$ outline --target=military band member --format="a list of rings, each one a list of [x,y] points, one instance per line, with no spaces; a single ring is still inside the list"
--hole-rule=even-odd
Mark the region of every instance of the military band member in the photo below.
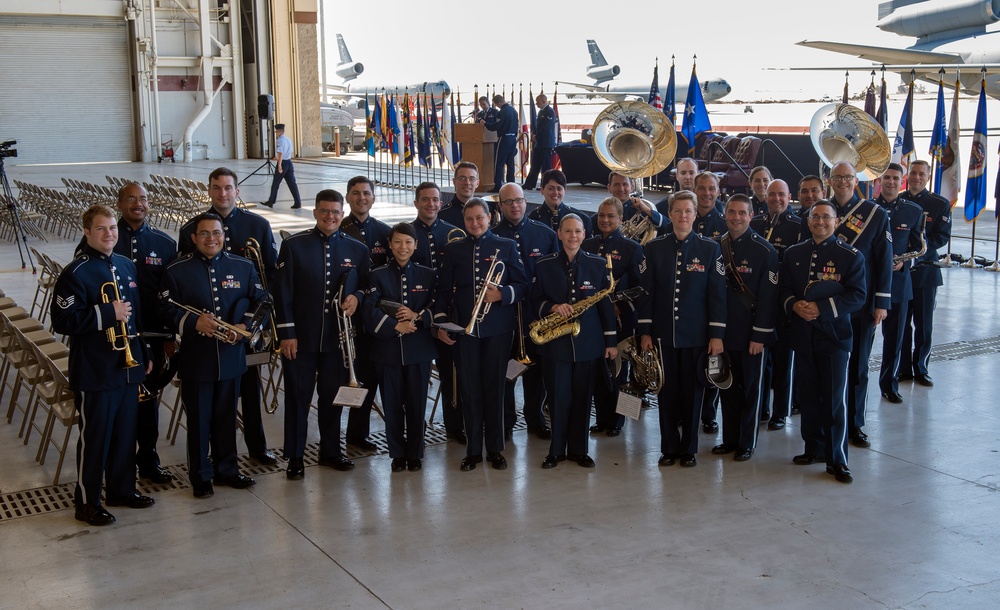
[[[913,263],[911,259],[898,262],[893,261],[893,269],[891,285],[891,305],[882,327],[883,344],[881,365],[879,377],[879,385],[883,398],[895,404],[903,402],[902,396],[899,392],[899,368],[904,330],[908,308],[913,292],[910,270]],[[892,236],[892,252],[894,256],[912,255],[921,251],[923,246],[924,214],[920,206],[900,196],[903,177],[903,167],[896,163],[890,163],[880,179],[882,192],[875,201],[889,213]]]
[[[223,249],[228,253],[243,256],[247,240],[253,237],[258,243],[264,268],[258,272],[263,275],[262,280],[269,286],[273,285],[277,251],[269,222],[261,216],[237,207],[239,193],[238,176],[231,170],[221,166],[209,174],[209,196],[212,202],[210,210],[222,218],[224,234]],[[244,440],[252,459],[263,465],[273,465],[277,463],[276,457],[268,448],[261,415],[260,383],[258,367],[249,367],[240,382],[239,392],[243,422]],[[200,217],[195,217],[182,226],[179,233],[178,247],[181,254],[192,253],[196,250],[193,238],[194,224]]]
[[[686,190],[673,195],[669,211],[673,232],[645,245],[646,266],[642,274],[642,284],[647,294],[639,309],[637,333],[641,336],[641,349],[648,350],[657,345],[663,361],[664,383],[659,395],[659,417],[661,440],[660,466],[671,466],[679,459],[682,466],[695,466],[698,443],[697,424],[705,389],[696,382],[696,364],[701,352],[706,351],[712,356],[724,352],[723,338],[726,328],[726,283],[719,244],[692,231],[696,215],[695,195]]]
[[[500,189],[501,222],[492,230],[497,236],[513,240],[517,244],[518,252],[528,278],[535,278],[535,262],[541,258],[557,251],[559,247],[556,234],[546,226],[525,216],[526,202],[522,188],[511,182]],[[534,343],[527,339],[529,323],[535,319],[531,308],[519,302],[520,339],[516,334],[511,358],[519,358],[522,341],[525,354],[536,364],[528,367],[521,375],[524,401],[523,412],[528,432],[543,440],[551,439],[551,431],[543,416],[543,406],[546,401],[546,389],[544,385],[538,350]],[[505,385],[504,410],[504,421],[505,435],[510,439],[510,432],[516,424],[515,381],[508,380]]]
[[[318,383],[318,424],[320,435],[319,464],[341,471],[351,470],[355,465],[342,455],[340,440],[342,407],[332,404],[338,389],[347,383],[348,373],[342,352],[341,329],[338,306],[349,316],[354,315],[363,296],[363,287],[367,286],[370,261],[368,247],[340,231],[343,214],[343,196],[335,190],[327,189],[317,193],[313,215],[317,223],[314,227],[286,238],[282,243],[275,285],[276,320],[281,352],[285,389],[285,456],[288,461],[286,477],[295,481],[304,477],[303,457],[307,438],[310,402]]]
[[[585,240],[581,247],[584,252],[595,254],[602,258],[611,255],[613,274],[615,281],[615,294],[619,295],[627,290],[641,285],[640,270],[644,261],[643,248],[636,241],[623,237],[620,229],[623,219],[623,204],[616,196],[604,199],[599,206],[596,216],[597,236]],[[623,360],[621,370],[616,377],[612,366],[607,375],[601,370],[604,365],[598,365],[597,378],[594,387],[594,400],[596,415],[595,424],[589,428],[591,433],[603,432],[612,437],[620,435],[625,420],[624,416],[616,413],[619,387],[627,381],[629,373],[628,363]],[[636,304],[639,299],[632,300],[624,298],[613,304],[616,319],[616,343],[634,335],[636,327]]]
[[[114,251],[130,259],[136,268],[144,337],[154,372],[163,370],[169,357],[173,355],[175,344],[173,340],[160,335],[172,334],[167,326],[159,320],[157,293],[164,270],[177,256],[176,241],[165,233],[149,225],[146,221],[149,205],[145,189],[137,183],[128,183],[119,190],[117,206],[121,216],[118,222],[119,238]],[[155,444],[159,436],[159,388],[154,383],[167,383],[151,379],[144,383],[149,392],[139,396],[136,439],[137,443],[136,464],[140,476],[152,482],[162,484],[173,480],[173,475],[161,467]]]
[[[444,248],[451,239],[461,239],[465,234],[464,228],[450,224],[439,218],[441,200],[439,187],[434,182],[423,182],[416,187],[414,204],[417,212],[416,220],[412,221],[417,237],[416,249],[412,257],[414,263],[429,267],[439,272],[444,263]],[[436,360],[441,390],[443,419],[446,430],[447,437],[461,444],[466,443],[460,395],[454,370],[453,348],[440,343]],[[463,218],[461,227],[465,227]]]
[[[504,457],[503,412],[504,383],[508,358],[511,349],[516,319],[514,304],[523,299],[528,289],[528,281],[514,241],[495,236],[489,228],[489,210],[486,201],[474,197],[466,204],[465,217],[466,237],[448,244],[445,248],[444,265],[440,268],[438,290],[435,300],[435,322],[450,321],[469,330],[453,340],[444,329],[437,329],[438,339],[446,345],[457,346],[455,360],[468,445],[460,470],[472,471],[481,460],[484,442],[488,459],[494,469],[504,469],[508,466]],[[487,276],[494,262],[498,262],[492,277]]]
[[[608,191],[611,196],[619,200],[623,207],[623,221],[628,221],[638,214],[647,216],[658,231],[666,228],[668,221],[657,209],[640,198],[631,196],[635,190],[633,180],[628,177],[613,171],[609,175]],[[596,212],[591,218],[593,226],[597,224]],[[595,230],[594,235],[598,234]]]
[[[447,223],[457,227],[464,227],[463,209],[466,202],[473,197],[480,183],[478,168],[474,163],[466,161],[457,162],[454,168],[453,183],[455,192],[450,201],[441,207],[438,218]]]
[[[801,403],[801,429],[806,451],[792,459],[796,465],[808,465],[825,459],[828,473],[841,482],[850,483],[853,479],[847,459],[849,426],[845,397],[848,387],[848,373],[852,336],[851,314],[864,307],[866,287],[864,259],[858,250],[837,239],[834,234],[838,224],[837,207],[824,199],[811,206],[808,223],[812,238],[791,247],[784,254],[780,269],[780,303],[791,319],[792,348],[795,352],[795,377]]]
[[[529,218],[540,222],[554,231],[558,230],[559,222],[563,216],[569,213],[575,213],[581,217],[588,235],[591,235],[591,220],[589,214],[571,207],[563,203],[567,181],[565,175],[561,170],[553,169],[542,174],[540,187],[543,198],[543,204],[528,214]]]
[[[697,234],[717,241],[728,230],[726,224],[718,198],[719,192],[719,183],[718,178],[713,172],[700,172],[695,180],[695,194],[697,198],[697,216],[694,222],[693,231]],[[719,428],[716,416],[719,403],[719,389],[713,386],[705,389],[701,413],[702,428],[705,433],[716,433]]]
[[[495,107],[495,112],[487,114],[484,122],[486,129],[496,132],[497,138],[495,154],[493,187],[490,192],[497,193],[504,182],[513,182],[515,177],[515,157],[517,150],[517,137],[519,129],[518,114],[511,104],[507,102],[502,94],[495,94],[492,99]]]
[[[751,201],[755,216],[765,213],[767,209],[767,188],[769,184],[773,179],[770,170],[765,166],[757,166],[750,171],[749,178],[750,187],[752,192]]]
[[[735,461],[745,461],[751,458],[756,447],[761,401],[762,377],[765,349],[774,342],[778,281],[778,259],[776,250],[749,226],[753,211],[750,198],[739,193],[729,198],[726,211],[727,232],[719,242],[726,274],[728,312],[724,340],[733,378],[732,386],[721,391],[723,443],[712,449],[713,455],[734,452]]]
[[[699,171],[698,162],[690,157],[686,157],[676,160],[674,176],[675,180],[673,189],[674,193],[683,190],[694,192],[695,188],[695,179]],[[670,198],[669,196],[655,203],[656,208],[662,216],[669,217],[669,204]]]
[[[375,202],[374,184],[365,176],[356,176],[348,181],[346,199],[351,211],[340,224],[340,231],[368,246],[372,269],[384,265],[391,256],[388,249],[389,226],[371,216],[370,211]],[[376,445],[369,440],[371,413],[375,397],[378,380],[370,353],[370,338],[366,333],[358,332],[355,343],[356,352],[355,367],[357,380],[369,390],[362,406],[350,409],[346,433],[346,443],[367,451],[375,451]],[[354,316],[353,326],[357,329],[363,329],[363,321],[359,307]]]
[[[790,345],[788,317],[779,311],[776,318],[776,341],[765,351],[765,364],[762,388],[762,400],[761,417],[768,420],[768,430],[782,430],[791,411],[793,387],[793,355]],[[786,248],[808,237],[808,230],[804,228],[801,218],[789,209],[790,194],[787,183],[781,179],[768,182],[766,198],[766,213],[754,217],[749,226],[774,247],[780,260]],[[772,405],[771,390],[774,396]]]
[[[385,265],[373,270],[369,278],[371,287],[364,297],[363,313],[367,330],[373,337],[371,354],[378,375],[386,428],[392,472],[421,470],[424,453],[424,421],[431,364],[437,351],[431,331],[433,299],[436,275],[433,269],[412,263],[411,257],[416,247],[416,233],[412,225],[402,222],[390,230],[389,243],[393,258]]]
[[[594,461],[588,454],[588,428],[591,400],[600,358],[614,359],[617,354],[617,334],[613,304],[606,296],[576,316],[581,332],[577,335],[568,334],[539,345],[547,386],[552,389],[552,439],[549,451],[541,466],[547,469],[556,467],[559,461],[570,459],[582,467],[595,467]],[[555,313],[569,319],[581,302],[608,288],[610,284],[606,258],[583,252],[581,246],[585,238],[583,221],[574,214],[568,214],[560,221],[559,235],[561,250],[538,261],[532,287],[532,304],[539,318]]]
[[[941,269],[936,265],[939,256],[938,249],[945,247],[951,238],[951,207],[948,200],[925,189],[929,179],[930,165],[924,160],[911,161],[907,181],[907,198],[919,205],[924,212],[926,248],[925,254],[914,262],[911,273],[913,297],[908,308],[901,350],[899,380],[908,380],[912,377],[919,384],[928,387],[933,386],[933,381],[928,373],[929,359],[932,343],[933,318],[937,288],[943,284]]]
[[[79,415],[79,437],[77,445],[77,481],[74,494],[75,518],[94,526],[108,525],[116,520],[101,504],[102,482],[106,482],[107,505],[143,508],[152,506],[154,499],[136,493],[136,420],[138,388],[152,366],[138,337],[143,315],[135,268],[130,260],[114,252],[118,231],[114,211],[106,205],[93,205],[81,215],[86,245],[58,277],[50,312],[54,330],[71,338],[68,379]],[[130,354],[135,362],[134,367],[126,364],[126,354]],[[116,333],[115,342],[110,341],[109,332]]]
[[[160,315],[181,338],[181,353],[178,373],[181,380],[180,391],[188,416],[187,447],[190,477],[195,497],[202,498],[214,495],[213,483],[243,489],[256,483],[253,479],[240,473],[237,466],[236,417],[239,381],[247,369],[245,349],[241,340],[231,344],[214,337],[217,331],[235,339],[233,331],[220,330],[220,321],[244,329],[256,310],[267,298],[252,262],[224,250],[225,231],[222,218],[213,212],[206,212],[189,225],[194,233],[189,237],[195,245],[195,252],[183,255],[166,268],[160,289]],[[198,315],[170,302],[171,301],[204,313]]]
[[[888,214],[873,201],[861,199],[855,191],[857,184],[856,170],[850,163],[842,162],[832,166],[830,179],[833,195],[830,201],[838,207],[839,224],[836,229],[837,238],[861,251],[865,261],[866,293],[866,306],[852,313],[853,344],[850,356],[850,374],[848,384],[848,422],[851,441],[857,447],[870,447],[869,438],[864,431],[869,372],[869,360],[876,328],[885,318],[891,303],[892,257],[892,236],[890,231]]]
[[[801,207],[795,212],[804,222],[808,215],[810,207],[824,197],[825,193],[823,181],[819,176],[813,175],[807,175],[800,179],[798,189],[798,199]],[[804,227],[805,236],[808,237],[808,229]]]

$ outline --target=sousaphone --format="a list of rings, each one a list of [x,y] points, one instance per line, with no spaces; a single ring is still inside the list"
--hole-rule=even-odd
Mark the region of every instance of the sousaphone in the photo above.
[[[645,178],[659,173],[673,161],[677,145],[676,128],[662,112],[641,101],[626,101],[609,105],[597,117],[593,126],[593,146],[598,159],[612,171],[631,178]]]
[[[841,162],[849,163],[855,168],[858,181],[874,180],[885,172],[891,160],[892,149],[888,138],[883,128],[869,115],[861,109],[850,104],[826,104],[815,113],[810,125],[810,134],[811,142],[823,163],[829,167]]]

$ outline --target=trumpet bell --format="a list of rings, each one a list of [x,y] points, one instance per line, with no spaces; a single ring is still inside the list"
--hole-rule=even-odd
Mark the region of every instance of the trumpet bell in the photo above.
[[[810,138],[813,146],[823,163],[830,167],[841,162],[849,163],[855,168],[859,182],[872,180],[884,174],[891,160],[892,148],[884,130],[875,120],[861,109],[847,104],[826,104],[814,114],[810,124]]]
[[[676,152],[677,140],[675,127],[663,113],[640,101],[628,101],[612,104],[600,112],[593,125],[593,146],[599,160],[612,171],[631,178],[642,178],[654,175],[666,168],[672,162]]]

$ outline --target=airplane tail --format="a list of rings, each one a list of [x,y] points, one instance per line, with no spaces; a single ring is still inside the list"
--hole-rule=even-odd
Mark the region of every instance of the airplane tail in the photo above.
[[[340,61],[341,64],[351,63],[353,61],[349,52],[346,44],[341,34],[336,34],[336,38],[338,46]]]
[[[608,64],[595,40],[589,39],[587,41],[589,54],[590,54],[592,64],[590,68],[604,66]]]

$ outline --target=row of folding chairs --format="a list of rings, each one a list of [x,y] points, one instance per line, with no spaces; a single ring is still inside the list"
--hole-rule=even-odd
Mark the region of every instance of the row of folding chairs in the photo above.
[[[92,183],[65,177],[60,179],[65,186],[67,193],[74,195],[79,199],[87,202],[87,207],[96,204],[103,204],[115,207],[117,203],[117,194],[116,189],[105,185]]]
[[[71,240],[76,238],[78,232],[82,229],[81,214],[91,204],[87,198],[82,198],[71,192],[36,185],[18,180],[14,180],[19,192],[19,199],[22,209],[26,209],[37,214],[37,223],[46,231]]]
[[[47,241],[39,224],[45,220],[40,213],[27,209],[15,198],[11,198],[0,193],[0,237],[9,241],[17,241],[29,236]]]

